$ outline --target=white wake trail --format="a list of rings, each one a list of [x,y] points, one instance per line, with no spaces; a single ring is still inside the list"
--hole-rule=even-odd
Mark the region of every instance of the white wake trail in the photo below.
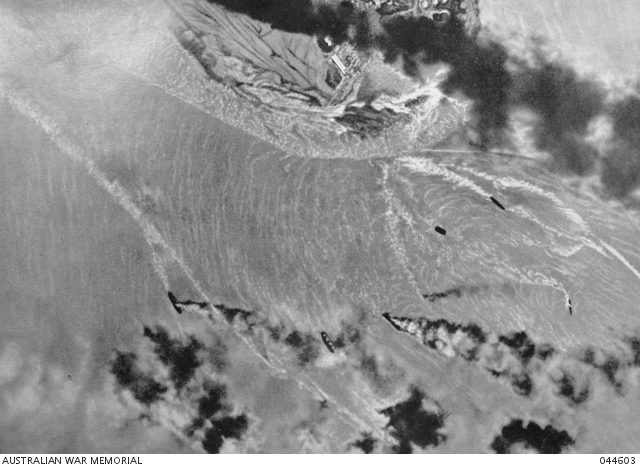
[[[331,397],[311,378],[304,379],[288,372],[270,361],[258,351],[251,341],[226,322],[221,312],[213,306],[207,294],[194,277],[192,271],[172,246],[168,244],[157,229],[144,215],[124,188],[117,181],[110,182],[105,174],[97,168],[94,162],[85,156],[82,148],[63,135],[55,122],[37,107],[26,94],[10,89],[0,80],[0,96],[6,98],[10,105],[19,113],[37,123],[55,144],[75,163],[83,165],[91,177],[133,218],[143,231],[145,240],[152,249],[154,270],[164,287],[168,290],[168,281],[164,266],[168,260],[177,263],[195,289],[210,305],[211,312],[202,311],[201,315],[212,328],[214,322],[219,321],[226,325],[249,349],[253,354],[263,362],[274,376],[284,378],[291,378],[307,391],[313,394],[322,396],[335,404],[339,412],[348,422],[356,427],[366,426],[365,422]],[[182,439],[184,435],[180,432],[176,434]],[[217,321],[213,313],[217,314]],[[176,428],[170,425],[171,430]],[[158,249],[164,254],[159,254]]]
[[[210,304],[212,303],[207,294],[195,278],[190,268],[172,246],[168,244],[157,229],[144,215],[123,187],[116,181],[109,181],[105,174],[97,168],[94,162],[85,156],[82,148],[63,135],[55,122],[42,111],[23,93],[8,88],[5,83],[0,82],[0,93],[16,111],[35,122],[61,150],[67,156],[75,163],[83,165],[89,174],[99,186],[105,190],[136,222],[143,232],[144,238],[153,252],[153,268],[166,290],[170,289],[164,266],[168,260],[176,263],[200,295]],[[233,330],[234,334],[244,342],[254,354],[258,357],[270,368],[278,373],[282,374],[286,371],[275,366],[258,351],[250,341],[236,330],[228,325]],[[216,322],[212,313],[203,311],[202,315],[212,322]],[[222,323],[226,323],[221,313],[212,306]],[[160,255],[158,250],[164,254]]]

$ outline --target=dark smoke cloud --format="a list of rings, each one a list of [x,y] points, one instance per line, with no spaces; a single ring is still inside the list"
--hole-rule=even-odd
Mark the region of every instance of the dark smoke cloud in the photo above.
[[[602,159],[601,181],[609,195],[623,198],[640,184],[640,99],[630,98],[613,105],[605,103],[605,92],[596,82],[580,78],[570,66],[546,60],[540,53],[535,64],[527,64],[512,56],[502,44],[491,40],[481,40],[468,35],[462,23],[454,15],[447,24],[436,23],[426,17],[399,16],[382,19],[380,32],[372,33],[367,13],[357,10],[349,1],[315,6],[311,0],[208,0],[232,11],[244,14],[284,31],[332,38],[335,43],[349,42],[361,50],[378,49],[389,63],[401,58],[405,72],[416,77],[422,64],[446,63],[450,69],[448,76],[442,85],[442,91],[449,95],[459,93],[472,100],[474,121],[478,147],[485,149],[503,144],[511,111],[518,109],[528,110],[537,117],[532,136],[538,149],[551,155],[556,169],[569,174],[585,175],[595,170],[598,152],[586,139],[589,124],[594,117],[604,114],[613,118],[613,143]]]
[[[137,356],[133,353],[127,353],[118,351],[112,363],[111,372],[115,377],[118,384],[124,388],[129,389],[132,393],[135,399],[142,403],[149,405],[161,399],[162,395],[167,392],[168,388],[154,380],[152,376],[144,373],[137,365]]]
[[[361,450],[364,454],[371,454],[375,449],[376,443],[377,445],[377,440],[373,437],[371,433],[367,432],[363,432],[361,435],[361,439],[357,440],[349,445]]]
[[[611,115],[613,119],[615,140],[614,146],[607,154],[603,164],[602,181],[613,196],[623,197],[640,185],[640,97],[631,97],[614,105]]]
[[[313,335],[296,331],[292,331],[284,340],[286,344],[296,350],[298,363],[303,366],[315,361],[319,356],[319,347],[318,340]]]
[[[359,11],[347,0],[335,5],[320,4],[316,8],[310,0],[208,0],[212,3],[222,6],[231,11],[245,14],[254,19],[270,24],[273,28],[293,33],[300,33],[308,35],[331,36],[335,42],[343,42],[349,39],[348,31],[352,27],[356,27],[356,37],[364,44],[368,35],[368,25],[365,12]]]
[[[412,386],[410,397],[406,400],[395,405],[378,411],[389,418],[387,425],[391,436],[396,439],[398,443],[393,446],[394,453],[412,453],[414,444],[424,449],[429,446],[438,446],[448,439],[441,431],[444,427],[447,414],[442,411],[427,411],[422,404],[426,395],[416,388]]]
[[[202,362],[198,354],[203,347],[203,345],[192,337],[187,345],[171,338],[168,333],[164,328],[157,326],[155,331],[148,327],[144,327],[144,336],[151,340],[154,344],[154,350],[160,361],[169,368],[169,376],[174,383],[177,390],[183,388],[191,379]]]
[[[492,130],[504,127],[507,122],[507,94],[512,80],[505,66],[509,54],[496,43],[481,44],[467,34],[462,24],[455,17],[445,24],[436,23],[425,17],[392,17],[384,21],[382,33],[372,34],[367,13],[357,10],[349,1],[343,1],[333,6],[326,4],[314,6],[311,0],[208,0],[231,11],[244,14],[284,31],[324,37],[329,35],[336,44],[350,41],[357,49],[374,49],[382,51],[386,60],[390,62],[402,58],[406,74],[417,76],[419,64],[448,63],[452,68],[447,80],[443,85],[443,90],[448,93],[459,92],[474,100],[476,113],[482,117],[478,119],[479,130],[485,141]]]
[[[501,429],[501,434],[495,438],[490,447],[497,453],[510,453],[513,446],[522,443],[525,447],[533,449],[542,454],[555,454],[560,453],[566,448],[572,446],[575,442],[566,431],[557,429],[550,425],[543,427],[539,426],[536,422],[532,421],[525,426],[523,420],[519,419],[515,419]]]
[[[497,138],[496,131],[505,127],[508,119],[508,92],[512,84],[512,79],[506,67],[508,55],[504,48],[493,42],[480,43],[468,35],[463,26],[457,19],[453,18],[445,25],[437,24],[425,17],[395,17],[383,23],[385,33],[373,42],[382,50],[387,61],[392,62],[399,58],[403,60],[405,72],[410,75],[418,76],[420,64],[447,63],[451,68],[446,80],[442,85],[442,91],[448,94],[461,93],[473,100],[481,144],[484,145]]]
[[[593,167],[596,151],[585,142],[590,121],[604,110],[604,93],[596,84],[588,80],[581,80],[573,70],[557,63],[542,63],[536,68],[524,67],[514,74],[509,107],[522,107],[534,112],[538,119],[534,132],[535,143],[538,148],[551,154],[561,170],[582,175],[587,174]]]

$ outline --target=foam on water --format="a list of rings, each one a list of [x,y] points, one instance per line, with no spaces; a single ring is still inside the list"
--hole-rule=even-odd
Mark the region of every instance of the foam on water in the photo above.
[[[397,161],[408,169],[429,175],[439,177],[451,183],[456,187],[468,189],[481,196],[487,198],[492,196],[478,185],[471,180],[462,176],[431,160],[426,158],[410,157],[402,157]]]
[[[105,190],[135,221],[141,229],[145,240],[153,252],[153,269],[167,291],[169,286],[165,268],[170,262],[175,262],[181,269],[189,281],[200,295],[210,304],[213,303],[194,276],[191,270],[173,247],[167,243],[155,226],[147,219],[124,188],[116,181],[109,181],[105,174],[96,167],[93,161],[86,157],[82,149],[63,134],[54,121],[42,111],[24,93],[12,89],[0,80],[0,96],[6,98],[11,106],[18,112],[38,124],[54,143],[75,163],[83,165],[89,174],[99,186]],[[281,373],[285,371],[276,367],[258,351],[250,340],[232,328],[234,334],[244,342],[254,354],[258,357],[272,370]],[[201,309],[202,316],[212,322],[216,321],[211,313]],[[220,322],[226,323],[220,311],[214,309]]]
[[[414,223],[410,214],[402,207],[390,188],[388,187],[389,165],[385,164],[382,168],[382,179],[383,193],[387,207],[385,215],[387,221],[385,225],[387,232],[387,239],[396,259],[400,264],[407,275],[409,280],[416,290],[418,297],[420,297],[420,286],[411,271],[408,258],[404,247],[400,241],[397,228],[399,217],[403,218],[411,227]]]
[[[605,241],[601,241],[603,246],[615,257],[630,271],[640,280],[640,272],[636,269],[633,266],[619,251]]]
[[[553,193],[545,190],[531,183],[510,177],[497,177],[475,169],[462,166],[459,169],[485,179],[491,182],[497,187],[511,189],[519,189],[526,192],[544,197],[552,201],[559,211],[582,230],[589,237],[581,236],[578,237],[584,245],[596,251],[606,257],[611,258],[607,253],[608,252],[620,261],[630,271],[640,280],[640,274],[622,254],[605,241],[598,239],[589,239],[593,234],[587,222],[576,211],[569,207]],[[520,214],[528,217],[533,221],[545,228],[561,236],[568,236],[565,233],[546,225],[538,220],[532,215],[524,210],[519,210]],[[568,251],[575,253],[580,249],[572,249]]]
[[[528,193],[540,196],[548,199],[554,203],[558,209],[570,220],[581,229],[590,234],[590,228],[584,219],[574,210],[569,207],[559,198],[553,193],[545,190],[540,187],[523,180],[516,179],[510,176],[495,176],[476,169],[472,169],[467,166],[461,165],[456,168],[488,181],[498,188],[509,189],[518,189]]]

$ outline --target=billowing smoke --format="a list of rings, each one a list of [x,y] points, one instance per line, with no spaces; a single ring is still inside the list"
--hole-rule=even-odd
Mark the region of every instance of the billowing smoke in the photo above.
[[[356,35],[363,44],[368,36],[368,24],[365,12],[359,11],[347,0],[336,5],[322,4],[315,7],[311,0],[208,0],[212,3],[222,6],[231,11],[245,14],[256,20],[270,24],[273,28],[293,33],[300,33],[308,35],[316,35],[321,37],[330,36],[335,42],[340,43],[350,39],[348,34],[351,29],[356,28]]]
[[[351,42],[357,49],[379,49],[389,63],[401,59],[406,73],[417,77],[421,64],[446,63],[450,70],[441,87],[446,94],[459,93],[472,100],[477,143],[483,150],[503,144],[511,112],[520,108],[531,112],[536,118],[532,136],[536,147],[552,156],[556,169],[568,174],[587,175],[595,169],[597,160],[601,158],[601,180],[609,196],[624,197],[640,185],[640,98],[630,98],[614,104],[606,103],[606,92],[594,81],[581,78],[570,66],[547,60],[540,53],[535,64],[527,63],[512,56],[502,44],[491,40],[480,40],[467,34],[463,24],[454,16],[445,24],[437,23],[426,17],[398,16],[385,18],[374,34],[366,12],[357,10],[350,2],[344,1],[334,5],[325,3],[315,6],[311,0],[208,0],[232,11],[244,14],[284,31],[331,38],[334,43]],[[600,154],[587,138],[590,124],[594,118],[606,114],[613,122],[613,135],[605,154]]]
[[[613,196],[623,197],[640,185],[640,98],[634,96],[616,104],[611,111],[613,122],[614,143],[603,162],[602,177],[603,182]]]
[[[392,62],[402,57],[405,72],[411,75],[419,75],[418,64],[431,64],[443,62],[450,66],[450,71],[446,80],[442,85],[443,91],[448,94],[459,92],[473,100],[477,129],[480,136],[480,143],[485,146],[498,137],[497,132],[506,126],[508,119],[508,92],[512,85],[512,78],[506,67],[508,56],[505,49],[495,42],[480,43],[468,35],[461,23],[454,17],[445,25],[436,24],[427,17],[396,17],[384,22],[384,33],[371,42],[384,53],[386,60]]]
[[[557,166],[562,170],[580,175],[587,174],[592,168],[597,152],[585,142],[589,125],[593,118],[603,112],[604,94],[596,84],[588,80],[581,80],[572,69],[559,64],[542,62],[536,67],[524,67],[513,74],[513,84],[510,94],[509,107],[522,107],[531,111],[537,116],[537,122],[532,134],[537,148],[552,155]]]

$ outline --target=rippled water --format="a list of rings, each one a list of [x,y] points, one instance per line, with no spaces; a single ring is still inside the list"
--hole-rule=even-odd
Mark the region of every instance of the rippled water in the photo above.
[[[427,145],[382,139],[363,143],[336,140],[305,129],[304,118],[270,120],[271,112],[254,107],[210,79],[177,40],[175,11],[160,3],[89,5],[62,2],[50,10],[10,3],[2,7],[2,201],[1,243],[3,263],[0,393],[3,410],[3,451],[134,451],[193,450],[345,452],[371,439],[376,450],[479,452],[506,444],[536,444],[537,430],[555,431],[560,449],[580,451],[634,451],[640,439],[637,427],[640,254],[638,214],[592,196],[526,158],[429,149]],[[191,336],[199,361],[179,386],[171,374],[181,366]],[[226,388],[219,413],[203,411],[202,400],[217,384]],[[162,386],[148,385],[130,368],[134,386],[121,373],[130,364]],[[122,358],[114,368],[114,353],[136,352],[133,365]],[[214,440],[207,427],[226,427],[223,441]],[[521,440],[510,433],[519,426],[531,440]],[[453,125],[442,114],[436,125]]]

